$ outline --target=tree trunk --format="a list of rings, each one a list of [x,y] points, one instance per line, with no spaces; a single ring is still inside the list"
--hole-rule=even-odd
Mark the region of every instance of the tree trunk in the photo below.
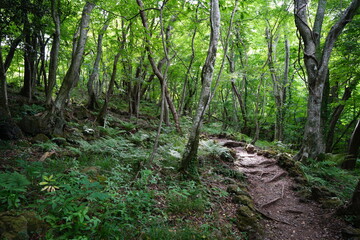
[[[53,34],[53,40],[51,49],[50,54],[50,60],[49,67],[48,82],[46,90],[46,105],[50,105],[52,101],[52,92],[54,87],[56,83],[56,79],[58,63],[58,59],[60,47],[60,18],[58,10],[60,9],[60,1],[58,0],[51,0],[51,12],[53,21],[55,25],[55,30]]]
[[[323,138],[321,115],[322,110],[321,107],[323,99],[323,93],[328,72],[328,65],[332,50],[335,42],[343,30],[347,23],[351,21],[360,5],[360,0],[353,0],[349,7],[345,11],[337,22],[332,27],[328,34],[322,50],[320,44],[321,29],[325,10],[326,0],[320,0],[313,29],[313,31],[308,24],[307,8],[308,2],[307,0],[295,0],[294,15],[295,13],[295,23],[298,30],[304,43],[304,61],[308,77],[308,92],[309,90],[308,102],[307,119],[302,146],[299,152],[295,157],[296,160],[300,160],[304,158],[311,158],[315,159],[321,153],[325,152],[325,146]]]
[[[94,89],[94,82],[98,79],[99,75],[99,66],[102,55],[102,43],[104,34],[108,27],[111,16],[112,15],[109,15],[104,24],[98,36],[97,47],[96,57],[94,63],[92,71],[87,84],[88,95],[89,97],[88,103],[87,105],[88,109],[93,110],[97,108],[98,108],[97,96]]]
[[[80,35],[77,41],[76,46],[73,51],[73,55],[70,66],[65,76],[58,94],[54,104],[56,111],[63,111],[65,103],[69,96],[71,90],[77,83],[79,79],[80,68],[84,51],[85,45],[87,38],[87,34],[89,30],[90,14],[93,9],[95,4],[88,2],[87,1],[83,9],[81,21],[80,26]]]
[[[352,134],[349,145],[347,153],[347,155],[344,162],[342,163],[341,168],[346,169],[354,169],[356,165],[356,162],[358,155],[360,144],[360,119],[357,123],[355,128]]]
[[[150,46],[149,36],[147,36],[146,38],[145,36],[146,46],[146,50],[148,53],[148,58],[149,60],[154,73],[158,78],[160,82],[161,85],[165,84],[164,88],[165,90],[165,95],[169,108],[172,113],[174,119],[175,125],[177,132],[182,133],[179,120],[179,117],[177,113],[176,109],[170,96],[166,82],[164,76],[158,68],[153,57],[153,54],[149,46]],[[137,0],[137,3],[140,8],[140,14],[144,28],[148,31],[149,31],[149,29],[145,12],[143,9],[144,8],[142,0]]]
[[[209,101],[211,97],[211,86],[217,50],[217,46],[220,34],[220,19],[219,0],[211,0],[210,20],[211,26],[211,30],[209,46],[206,60],[202,70],[201,78],[202,82],[202,88],[199,101],[198,107],[195,115],[193,119],[193,123],[187,145],[186,146],[181,163],[180,171],[185,177],[189,178],[198,179],[198,172],[197,167],[198,165],[197,154],[199,143],[199,137],[203,118],[207,109],[209,105]]]
[[[334,110],[331,117],[330,123],[329,123],[327,136],[326,143],[326,152],[331,152],[333,147],[333,142],[335,133],[336,125],[345,107],[345,104],[339,104]],[[357,79],[350,84],[350,87],[346,87],[341,101],[345,103],[351,96],[352,90],[356,87],[357,81]]]
[[[108,106],[109,100],[111,96],[113,93],[117,71],[117,67],[118,61],[120,57],[121,53],[119,53],[114,57],[113,69],[109,85],[108,90],[106,94],[104,103],[101,110],[98,115],[97,120],[100,125],[104,125],[105,124],[105,120],[107,113]]]

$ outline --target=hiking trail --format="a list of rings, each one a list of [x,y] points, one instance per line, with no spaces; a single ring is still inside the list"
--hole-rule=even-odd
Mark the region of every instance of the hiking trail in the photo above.
[[[279,166],[277,160],[273,158],[269,158],[259,155],[255,152],[249,152],[242,146],[231,147],[236,153],[235,166],[237,170],[243,173],[247,176],[248,191],[254,202],[256,208],[262,216],[260,223],[264,231],[264,240],[330,240],[343,239],[341,235],[341,230],[344,226],[344,222],[334,216],[332,209],[323,209],[319,203],[312,201],[307,201],[300,197],[294,189],[297,185],[287,171]],[[232,141],[225,139],[215,139],[223,145]]]

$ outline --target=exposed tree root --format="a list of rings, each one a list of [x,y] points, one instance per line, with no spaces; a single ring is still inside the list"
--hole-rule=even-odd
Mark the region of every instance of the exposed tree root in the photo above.
[[[277,180],[281,178],[282,177],[286,176],[288,174],[286,172],[282,172],[276,175],[271,179],[265,182],[268,183],[269,183]]]

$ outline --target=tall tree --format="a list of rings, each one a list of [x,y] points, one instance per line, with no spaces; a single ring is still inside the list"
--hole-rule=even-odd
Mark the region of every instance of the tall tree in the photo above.
[[[59,12],[60,8],[60,0],[51,0],[51,13],[53,21],[55,26],[55,30],[53,34],[53,40],[50,55],[49,69],[48,80],[45,91],[46,93],[46,104],[49,106],[52,100],[52,92],[56,82],[56,76],[58,65],[58,58],[60,47],[60,36],[61,32],[60,27],[60,16]]]
[[[79,79],[80,71],[81,64],[84,52],[86,40],[87,40],[87,34],[89,30],[90,14],[95,6],[95,4],[87,1],[83,8],[81,20],[79,28],[79,37],[74,45],[71,62],[70,66],[65,76],[58,94],[54,103],[53,109],[50,113],[50,117],[53,119],[55,125],[54,132],[61,134],[63,130],[64,123],[63,116],[62,116],[66,101],[69,98],[70,92],[77,83]],[[51,116],[53,114],[56,116]]]
[[[360,0],[353,0],[349,6],[331,28],[328,33],[324,45],[320,44],[321,34],[326,7],[326,0],[319,0],[318,6],[313,28],[311,28],[308,22],[308,0],[294,0],[295,6],[294,5],[295,23],[303,41],[304,47],[303,53],[307,76],[308,97],[307,112],[307,120],[301,149],[294,159],[299,160],[303,158],[315,158],[321,153],[325,152],[325,147],[322,129],[321,109],[323,98],[323,94],[326,80],[328,76],[328,66],[333,47],[335,42],[345,27],[353,18],[360,6]]]
[[[350,142],[348,148],[347,155],[344,162],[342,163],[341,167],[345,169],[354,169],[356,165],[356,158],[357,160],[360,144],[360,120],[359,120],[356,125],[351,137]]]
[[[94,109],[98,107],[98,103],[97,96],[94,89],[94,83],[97,78],[98,80],[99,74],[99,70],[100,62],[102,55],[102,47],[103,37],[109,25],[109,21],[111,20],[111,15],[109,14],[103,26],[98,35],[96,55],[92,71],[89,78],[87,85],[87,87],[89,98],[88,103],[87,105],[89,109]]]
[[[202,71],[201,77],[202,83],[202,87],[199,101],[196,113],[193,119],[193,122],[190,134],[182,159],[181,164],[180,171],[187,177],[196,179],[198,176],[197,164],[198,166],[197,154],[199,143],[199,137],[203,118],[207,109],[209,105],[209,101],[211,98],[211,86],[217,50],[217,46],[220,34],[220,19],[219,0],[211,0],[210,21],[211,29],[209,46],[207,55]]]

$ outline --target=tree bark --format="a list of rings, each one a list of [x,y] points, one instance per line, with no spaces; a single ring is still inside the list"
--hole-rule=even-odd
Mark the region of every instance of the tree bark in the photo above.
[[[80,26],[80,34],[75,48],[74,49],[73,55],[70,66],[65,76],[58,94],[54,104],[55,109],[58,111],[62,111],[69,96],[71,89],[78,83],[79,77],[81,62],[84,52],[85,45],[87,38],[87,34],[89,30],[90,14],[95,6],[96,5],[87,1],[83,9],[81,21]]]
[[[349,7],[345,11],[337,22],[333,25],[326,38],[325,43],[322,49],[319,43],[319,39],[321,35],[321,28],[325,10],[326,1],[323,0],[319,2],[318,8],[313,30],[312,30],[308,24],[307,18],[308,0],[295,0],[294,15],[295,13],[295,23],[298,30],[304,43],[304,61],[308,77],[308,90],[309,92],[307,110],[307,119],[302,146],[299,152],[295,157],[296,160],[300,160],[304,158],[311,158],[315,159],[321,153],[325,152],[325,146],[323,137],[321,115],[322,110],[321,107],[323,99],[323,93],[328,72],[328,65],[332,50],[335,42],[343,30],[347,23],[351,21],[360,5],[360,0],[353,0]]]
[[[220,34],[220,19],[219,0],[211,0],[210,20],[211,28],[210,39],[208,51],[206,60],[203,67],[201,76],[202,84],[202,88],[199,101],[198,107],[195,115],[193,119],[193,122],[189,138],[182,159],[181,163],[180,170],[185,177],[190,178],[197,179],[198,175],[197,164],[198,166],[197,154],[199,142],[199,137],[203,118],[207,109],[209,105],[209,101],[211,97],[211,86],[217,50],[217,46]]]
[[[50,54],[49,71],[48,78],[48,82],[46,90],[46,105],[50,105],[52,101],[52,92],[54,87],[56,83],[56,79],[58,63],[58,59],[60,47],[60,18],[58,10],[60,9],[60,1],[58,0],[51,0],[51,13],[53,21],[55,25],[55,30],[53,34],[53,40],[51,49]]]
[[[333,142],[335,133],[336,125],[345,107],[345,104],[339,104],[334,110],[332,114],[330,122],[328,127],[328,131],[326,141],[326,152],[331,152],[333,147]],[[351,82],[349,87],[346,87],[344,93],[343,92],[342,102],[344,102],[344,103],[351,97],[352,91],[356,87],[358,80],[356,79]]]
[[[354,169],[356,165],[356,161],[358,156],[360,144],[360,119],[357,123],[355,128],[352,134],[349,145],[347,153],[347,155],[344,162],[342,163],[341,168],[346,169]]]
[[[109,85],[108,90],[106,94],[104,103],[101,110],[98,115],[97,120],[100,125],[104,125],[105,124],[105,120],[107,113],[108,106],[109,100],[111,96],[113,93],[117,71],[117,67],[118,61],[120,57],[121,53],[119,53],[114,57],[113,69]]]
[[[97,96],[94,89],[94,83],[97,78],[98,80],[99,74],[99,66],[102,55],[102,45],[103,37],[109,25],[109,22],[111,18],[111,15],[109,15],[104,24],[98,35],[97,48],[96,56],[93,67],[92,71],[87,84],[88,96],[89,97],[87,107],[91,110],[98,108]]]

